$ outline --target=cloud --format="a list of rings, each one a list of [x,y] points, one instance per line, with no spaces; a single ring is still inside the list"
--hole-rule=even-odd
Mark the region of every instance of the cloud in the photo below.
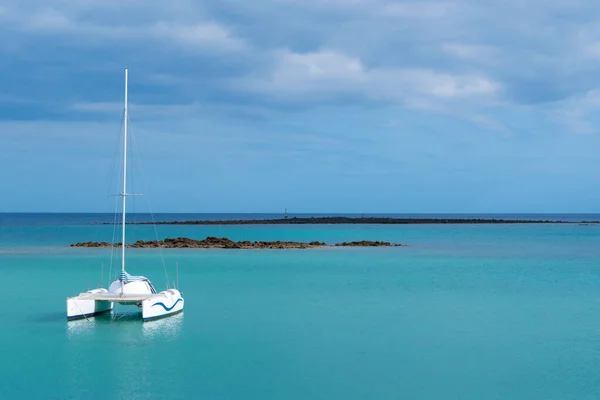
[[[499,84],[480,74],[454,74],[421,68],[367,68],[359,58],[330,50],[306,53],[296,53],[287,50],[277,52],[273,68],[265,77],[246,77],[241,82],[236,80],[235,84],[248,90],[255,91],[279,98],[289,99],[298,96],[304,98],[314,95],[322,99],[333,98],[346,93],[362,97],[367,100],[381,101],[411,105],[425,104],[431,102],[479,98],[492,99],[499,93],[501,88]]]
[[[556,121],[562,124],[569,132],[577,134],[589,134],[599,132],[600,130],[597,126],[598,122],[592,117],[600,107],[600,89],[593,89],[579,96],[573,97],[557,104],[553,107],[548,107],[547,112],[552,120]]]
[[[0,19],[8,19],[11,14],[11,13],[8,7],[1,5],[0,6]]]
[[[44,91],[67,110],[74,103],[104,103],[116,97],[107,88],[98,86],[82,95],[66,84],[56,64],[90,72],[84,78],[104,82],[115,81],[112,74],[131,60],[142,64],[136,68],[144,87],[136,92],[141,97],[139,103],[216,104],[242,109],[252,105],[271,112],[298,110],[332,104],[344,107],[350,103],[373,107],[395,105],[457,115],[490,127],[503,125],[482,116],[488,108],[553,104],[554,109],[569,115],[587,114],[591,107],[581,107],[573,114],[573,101],[593,89],[599,55],[600,31],[594,22],[600,14],[593,1],[534,0],[526,6],[516,1],[491,0],[485,3],[456,0],[423,1],[355,0],[263,0],[255,4],[210,0],[200,3],[187,0],[122,2],[110,0],[44,2],[40,0],[8,0],[0,8],[4,34],[14,39],[0,47],[12,51],[3,72],[12,75],[26,67],[36,86],[57,85]],[[9,83],[5,94],[16,96],[22,88]],[[50,96],[31,89],[36,99]],[[26,63],[31,57],[50,62]],[[535,7],[536,13],[526,12]]]
[[[292,75],[298,73],[321,79],[341,78],[342,79],[354,79],[364,72],[360,60],[349,57],[343,54],[328,51],[300,54],[287,51],[281,55],[280,64],[275,72],[277,74],[286,74],[291,72]]]
[[[479,62],[498,61],[491,59],[498,56],[496,49],[491,46],[462,43],[455,43],[444,43],[442,46],[442,51],[451,56],[463,59]]]
[[[255,86],[256,90],[269,92],[275,95],[287,95],[292,92],[301,93],[340,91],[347,89],[352,89],[367,79],[366,72],[359,60],[342,54],[327,51],[301,54],[284,50],[275,55],[276,61],[273,69],[265,81],[248,82],[250,87]]]
[[[64,14],[54,9],[50,8],[32,14],[25,22],[26,29],[36,31],[40,31],[44,32],[51,31],[60,31],[67,32],[73,30],[78,30],[78,27]]]
[[[179,44],[192,48],[197,47],[209,47],[223,51],[243,51],[246,47],[244,41],[234,36],[227,28],[220,24],[213,22],[208,22],[191,25],[178,25],[171,23],[166,23],[161,21],[149,28],[148,32],[149,36],[156,38],[168,38]],[[138,33],[143,35],[143,31]]]
[[[144,42],[147,46],[149,41],[174,45],[182,49],[199,50],[208,50],[222,52],[235,52],[245,50],[247,45],[243,40],[235,36],[228,27],[218,22],[207,19],[193,22],[175,21],[164,20],[162,15],[158,15],[148,21],[134,21],[127,23],[116,23],[109,20],[95,20],[54,8],[46,7],[29,13],[17,14],[12,17],[15,28],[34,35],[54,35],[71,36],[75,35],[79,41],[92,40],[131,42]]]
[[[437,19],[445,17],[459,9],[460,5],[452,1],[418,1],[413,0],[409,1],[384,3],[379,10],[380,13],[388,17],[398,17],[402,18],[423,20],[424,19]]]

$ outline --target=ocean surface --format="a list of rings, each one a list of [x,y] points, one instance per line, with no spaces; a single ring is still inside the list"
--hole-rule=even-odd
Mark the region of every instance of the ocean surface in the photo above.
[[[119,227],[100,223],[113,221],[114,214],[0,214],[0,278],[3,285],[0,338],[0,399],[498,399],[599,399],[600,385],[600,225],[577,222],[600,220],[600,215],[511,215],[515,218],[573,221],[567,224],[454,225],[225,225],[221,226],[129,225],[127,241],[182,236],[190,237],[225,236],[235,240],[318,240],[330,243],[351,240],[385,240],[409,245],[391,248],[330,248],[291,250],[127,249],[127,271],[149,277],[158,290],[178,285],[186,300],[183,314],[143,324],[134,307],[117,307],[115,314],[67,323],[65,298],[102,284],[105,288],[120,266],[119,251],[68,247],[72,242],[120,239]],[[282,215],[186,215],[158,214],[156,220],[274,218]],[[148,215],[132,215],[131,219],[146,220]]]

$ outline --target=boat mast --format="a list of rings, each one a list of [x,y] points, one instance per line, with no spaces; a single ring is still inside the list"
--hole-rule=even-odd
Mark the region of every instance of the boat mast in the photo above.
[[[122,273],[125,272],[125,233],[126,211],[126,198],[127,194],[126,190],[127,168],[127,136],[128,114],[128,70],[129,69],[125,68],[125,85],[124,128],[124,146],[123,179],[122,205],[122,266]]]

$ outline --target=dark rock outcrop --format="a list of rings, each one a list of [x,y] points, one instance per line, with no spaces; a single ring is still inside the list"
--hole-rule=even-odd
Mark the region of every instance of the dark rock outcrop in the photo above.
[[[563,221],[541,220],[520,220],[485,218],[428,218],[410,217],[406,218],[386,217],[354,217],[333,216],[329,217],[298,217],[274,219],[225,220],[201,220],[179,221],[132,222],[129,224],[155,224],[178,225],[235,225],[258,224],[322,224],[514,224],[567,223]]]
[[[344,242],[335,244],[336,247],[379,247],[400,246],[404,246],[401,244],[394,244],[389,242],[379,241],[371,241],[364,240],[360,241]]]
[[[159,240],[145,241],[139,240],[134,243],[125,246],[129,248],[210,248],[235,249],[300,249],[324,247],[328,246],[326,243],[317,241],[307,242],[283,241],[233,241],[225,237],[221,238],[210,236],[202,240],[191,239],[182,237]],[[370,247],[393,246],[402,246],[388,242],[376,241],[366,241],[345,242],[336,244],[334,246],[353,246]],[[105,242],[89,242],[81,242],[69,245],[73,247],[101,248],[112,247],[120,247],[121,243],[112,244]]]
[[[95,242],[89,241],[87,242],[80,242],[73,244],[70,245],[70,247],[92,247],[99,248],[116,247],[120,247],[122,243],[115,243],[114,245],[110,243],[106,242]]]

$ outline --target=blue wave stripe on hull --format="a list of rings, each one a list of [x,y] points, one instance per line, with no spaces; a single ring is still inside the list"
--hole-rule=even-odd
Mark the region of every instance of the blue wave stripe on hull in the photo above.
[[[173,304],[173,306],[169,308],[164,303],[160,302],[155,303],[150,307],[153,307],[157,305],[159,305],[163,307],[166,312],[171,311],[180,301],[184,301],[182,300],[184,299],[180,298]]]

